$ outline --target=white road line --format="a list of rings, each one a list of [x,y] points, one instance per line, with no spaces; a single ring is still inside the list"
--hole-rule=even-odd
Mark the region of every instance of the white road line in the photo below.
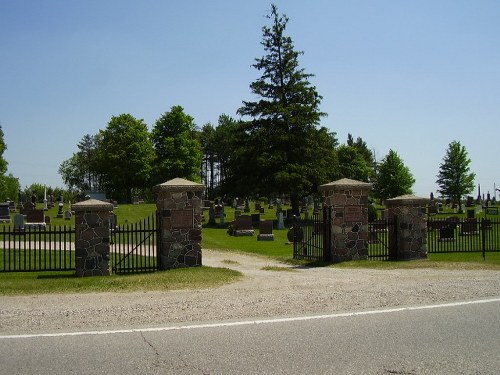
[[[491,303],[500,302],[500,297],[496,298],[458,302],[430,305],[394,308],[375,310],[351,312],[297,317],[241,321],[235,322],[230,322],[175,326],[129,329],[94,331],[65,332],[55,333],[26,334],[14,335],[0,335],[0,339],[20,339],[50,337],[62,337],[92,335],[106,335],[128,333],[137,333],[200,329],[227,327],[263,324],[285,323],[290,322],[319,320],[320,319],[333,319],[338,318],[380,314],[409,311],[432,309]]]

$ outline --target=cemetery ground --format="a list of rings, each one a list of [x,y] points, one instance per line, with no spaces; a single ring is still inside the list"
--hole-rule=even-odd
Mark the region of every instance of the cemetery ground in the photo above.
[[[220,227],[216,225],[206,226],[207,216],[206,212],[203,232],[202,249],[217,250],[219,258],[219,267],[204,267],[179,269],[162,272],[121,275],[114,275],[106,277],[76,278],[73,271],[59,272],[24,272],[0,273],[0,295],[20,295],[56,293],[123,292],[146,291],[157,291],[211,288],[243,279],[236,260],[233,260],[242,254],[251,254],[264,260],[263,270],[271,271],[293,271],[300,269],[315,267],[325,267],[343,269],[407,270],[425,269],[448,270],[500,270],[500,253],[488,253],[484,261],[481,253],[465,253],[429,254],[429,260],[405,262],[375,261],[355,261],[336,264],[313,264],[292,259],[293,247],[287,240],[288,228],[281,230],[274,229],[275,241],[257,241],[257,235],[237,237],[228,235],[226,226]],[[132,224],[152,215],[156,209],[156,205],[144,203],[136,205],[119,205],[114,211],[117,216],[117,224],[122,225],[128,223]],[[74,216],[69,220],[57,217],[57,206],[45,212],[51,217],[51,225],[74,227]],[[266,209],[261,218],[272,220],[276,218],[275,209]],[[226,206],[226,224],[234,219],[234,209]],[[0,256],[0,263],[4,257]]]

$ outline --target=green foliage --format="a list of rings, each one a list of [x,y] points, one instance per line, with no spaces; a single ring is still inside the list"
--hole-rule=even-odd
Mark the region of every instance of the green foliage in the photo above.
[[[373,186],[373,193],[376,198],[382,200],[412,193],[412,187],[415,182],[415,180],[408,167],[404,165],[403,161],[395,151],[391,150],[389,152],[381,162],[377,169],[376,179]]]
[[[260,98],[252,102],[244,102],[238,113],[243,116],[250,116],[252,120],[241,125],[241,134],[237,142],[243,146],[236,157],[239,169],[233,176],[246,181],[246,185],[240,182],[239,186],[252,186],[254,193],[270,195],[285,193],[290,195],[294,209],[298,211],[298,201],[300,197],[308,194],[314,190],[319,176],[324,178],[319,161],[334,152],[321,147],[327,145],[323,141],[326,132],[316,129],[322,116],[326,115],[319,110],[321,97],[309,81],[312,76],[299,67],[298,56],[303,53],[295,51],[292,39],[284,34],[289,18],[279,14],[276,6],[272,5],[271,13],[268,17],[271,21],[271,27],[264,26],[262,45],[266,53],[262,58],[256,59],[253,67],[262,72],[262,76],[250,84],[251,91]]]
[[[338,166],[340,177],[353,179],[355,180],[367,182],[369,181],[372,174],[372,169],[365,159],[362,153],[356,147],[352,146],[344,145],[340,145],[337,150],[337,154],[339,167]]]
[[[3,155],[7,148],[6,144],[4,140],[4,134],[1,125],[0,126],[0,175],[4,175],[6,173],[8,165],[7,161],[4,159]]]
[[[373,167],[375,164],[375,158],[373,153],[368,147],[365,141],[360,137],[358,137],[354,142],[353,136],[349,133],[348,132],[347,145],[356,148],[357,152],[361,154],[363,158],[366,162],[368,166]]]
[[[152,132],[151,138],[156,155],[155,162],[155,170],[153,184],[158,184],[177,177],[184,178],[195,181],[199,181],[202,152],[200,142],[196,136],[196,129],[193,118],[185,113],[181,106],[173,106],[170,111],[165,113],[157,120]]]
[[[438,191],[445,197],[451,199],[454,203],[459,204],[463,196],[472,192],[475,186],[474,182],[475,178],[475,173],[470,172],[470,168],[469,166],[471,161],[468,156],[465,146],[461,145],[459,141],[452,141],[449,145],[440,167],[436,182],[439,187]]]
[[[5,201],[9,200],[18,201],[18,195],[20,187],[19,179],[14,177],[11,173],[7,176],[0,176],[0,201],[4,202]]]
[[[113,116],[106,129],[100,131],[97,152],[97,171],[101,175],[107,192],[113,197],[121,201],[131,202],[132,189],[150,187],[150,182],[154,152],[147,126],[142,119],[137,119],[128,113],[117,116]]]

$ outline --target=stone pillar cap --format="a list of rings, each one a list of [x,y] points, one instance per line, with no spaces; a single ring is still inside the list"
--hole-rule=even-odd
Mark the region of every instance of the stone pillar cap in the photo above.
[[[175,178],[158,185],[154,186],[153,189],[155,192],[164,191],[201,191],[205,190],[205,185],[191,181],[181,178]]]
[[[87,199],[89,200],[82,201],[71,205],[72,210],[77,211],[112,211],[113,209],[113,204],[104,201],[93,199]]]
[[[366,182],[354,180],[346,178],[343,178],[338,180],[325,184],[318,186],[319,191],[331,190],[344,189],[365,189],[372,190],[372,184]]]
[[[401,204],[405,205],[422,204],[427,204],[431,200],[428,198],[416,196],[412,194],[406,194],[408,195],[404,195],[388,199],[386,201],[387,204]]]

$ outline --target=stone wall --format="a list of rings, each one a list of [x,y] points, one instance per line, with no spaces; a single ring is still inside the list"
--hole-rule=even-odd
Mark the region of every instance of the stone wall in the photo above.
[[[158,257],[159,269],[163,270],[167,269],[183,267],[202,266],[201,234],[202,222],[202,196],[204,189],[204,185],[178,178],[177,178],[156,186],[154,190],[157,194],[157,208],[160,218],[160,224],[162,241],[161,242]]]
[[[427,227],[426,208],[430,200],[426,198],[417,197],[413,195],[406,195],[386,200],[387,210],[387,218],[390,220],[395,220],[395,235],[396,241],[393,241],[390,251],[390,260],[410,260],[423,259],[427,258]]]
[[[371,189],[371,184],[348,179],[342,179],[331,183],[319,186],[319,191],[323,192],[324,204],[333,207],[333,213],[331,223],[331,247],[332,251],[331,258],[334,262],[338,262],[352,260],[364,260],[368,259],[368,240],[369,236],[368,227],[368,195]]]
[[[92,199],[81,202],[72,205],[72,208],[75,212],[75,233],[76,231],[75,246],[76,276],[102,276],[111,274],[110,262],[110,234],[109,219],[112,214],[113,205],[99,200]]]

